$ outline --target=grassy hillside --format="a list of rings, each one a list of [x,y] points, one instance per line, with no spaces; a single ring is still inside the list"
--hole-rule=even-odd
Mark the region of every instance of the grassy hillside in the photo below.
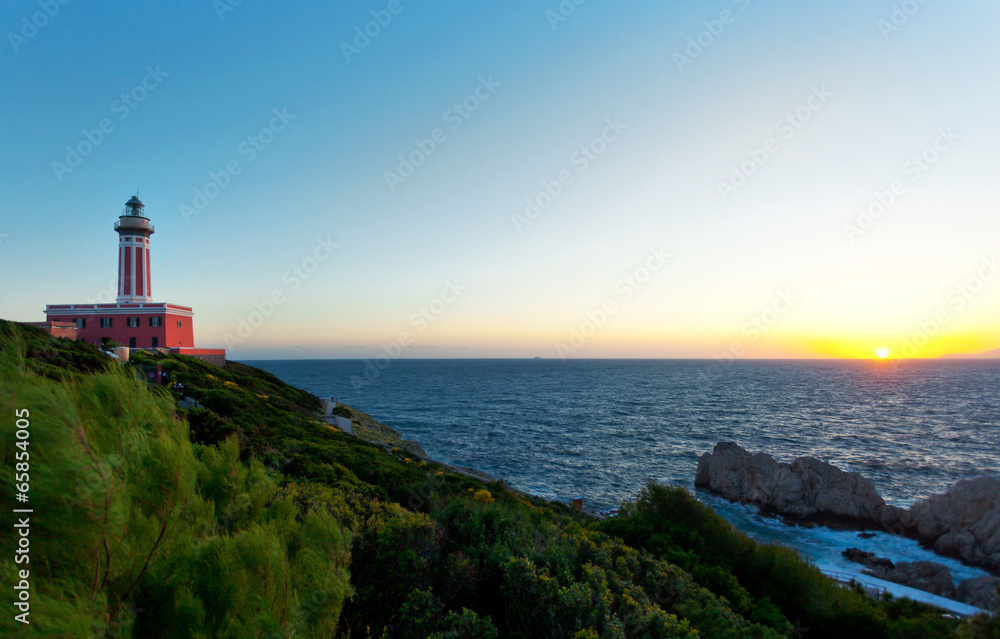
[[[756,545],[684,493],[652,485],[614,521],[599,523],[565,506],[510,492],[499,482],[485,483],[442,467],[401,446],[394,431],[347,407],[371,442],[341,432],[315,417],[320,400],[262,371],[233,362],[219,369],[189,357],[139,354],[129,366],[115,363],[85,344],[53,339],[34,329],[0,321],[0,454],[6,474],[0,492],[4,504],[14,504],[16,462],[15,410],[30,410],[31,602],[31,626],[16,623],[10,613],[0,617],[0,635],[16,637],[498,637],[917,637],[998,636],[984,621],[960,624],[922,606],[877,603],[860,593],[838,588],[788,550]],[[145,385],[134,366],[157,363],[201,405],[184,411],[166,389]],[[3,528],[0,567],[8,600],[20,566],[13,563],[16,539]]]

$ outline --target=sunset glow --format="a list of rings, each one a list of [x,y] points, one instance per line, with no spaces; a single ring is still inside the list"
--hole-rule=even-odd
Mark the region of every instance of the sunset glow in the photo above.
[[[0,427],[13,527],[3,576],[16,600],[3,628],[32,624],[45,636],[188,637],[615,637],[1000,638],[994,583],[1000,561],[1000,402],[1000,82],[1000,1],[844,0],[441,2],[95,2],[13,0],[3,3],[0,200]]]
[[[409,9],[364,47],[344,48],[371,19],[370,9],[339,3],[306,9],[245,3],[219,17],[182,5],[106,13],[98,22],[67,11],[46,25],[4,68],[13,91],[6,100],[7,146],[20,154],[3,164],[0,270],[5,275],[0,317],[37,322],[46,304],[67,300],[112,301],[116,275],[114,220],[137,185],[153,225],[157,300],[178,299],[198,310],[196,342],[207,348],[226,348],[234,358],[374,358],[408,334],[399,358],[548,357],[599,358],[871,358],[876,344],[893,360],[985,352],[1000,347],[999,183],[990,171],[1000,139],[1000,123],[992,108],[1000,89],[982,81],[982,70],[1000,65],[993,25],[1000,16],[997,3],[922,6],[920,17],[889,33],[879,31],[888,9],[859,1],[804,6],[785,0],[779,4],[732,2],[734,24],[716,37],[702,32],[719,11],[696,4],[641,2],[628,12],[610,3],[589,3],[554,23],[538,6],[478,3]],[[122,60],[113,43],[138,23],[144,31],[133,60]],[[275,42],[292,32],[298,47],[245,47],[245,32]],[[322,241],[339,247],[320,265],[310,259]],[[177,25],[197,25],[187,46],[176,46]],[[964,34],[953,46],[941,47],[941,32]],[[462,38],[429,37],[445,24]],[[283,301],[265,314],[272,294]]]

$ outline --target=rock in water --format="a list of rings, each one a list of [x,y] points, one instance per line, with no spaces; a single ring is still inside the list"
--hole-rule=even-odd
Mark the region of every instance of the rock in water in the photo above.
[[[950,570],[940,563],[928,561],[919,561],[915,562],[898,562],[892,569],[880,566],[861,571],[865,574],[948,598],[953,600],[956,595],[956,590]]]
[[[979,608],[990,611],[1000,611],[1000,597],[997,592],[997,588],[1000,583],[1000,578],[988,576],[983,576],[964,580],[958,584],[957,596],[960,601]]]
[[[864,527],[872,526],[892,533],[916,538],[939,554],[956,557],[970,564],[982,566],[1000,575],[1000,478],[986,476],[957,482],[949,492],[919,501],[908,510],[885,504],[871,482],[858,473],[849,473],[810,457],[799,457],[790,464],[778,462],[765,453],[751,454],[733,442],[722,442],[700,458],[695,483],[696,487],[708,489],[732,501],[755,505],[768,512],[805,519],[837,519]]]
[[[851,561],[864,565],[870,568],[880,568],[891,569],[895,567],[893,562],[889,559],[875,556],[873,552],[864,551],[853,547],[841,552],[843,556]]]
[[[984,566],[995,572],[1000,570],[1000,478],[986,476],[957,482],[953,488],[946,493],[917,502],[911,507],[910,512],[917,536],[933,547],[938,553],[957,557],[969,563]]]
[[[865,560],[874,557],[874,553],[862,550],[852,547],[845,550],[840,554],[851,561],[858,563],[865,563]]]
[[[857,523],[873,524],[881,528],[885,503],[869,480],[857,473],[847,473],[829,464],[810,457],[799,457],[790,464],[776,462],[771,456],[764,453],[751,454],[733,442],[724,442],[716,445],[712,453],[706,453],[700,458],[695,483],[696,487],[706,488],[732,501],[754,504],[765,510],[788,516],[803,518],[827,517],[848,519]]]

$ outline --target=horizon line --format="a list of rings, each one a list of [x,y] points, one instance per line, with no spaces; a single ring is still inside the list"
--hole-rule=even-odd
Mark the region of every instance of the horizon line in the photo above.
[[[924,361],[963,361],[967,360],[980,361],[1000,361],[1000,356],[985,357],[978,355],[968,355],[960,354],[934,357],[890,358],[837,358],[833,357],[821,358],[814,357],[810,358],[743,358],[724,363],[713,358],[667,357],[592,357],[586,358],[530,357],[398,357],[390,361],[559,361],[563,362],[578,361],[677,361],[718,363],[726,366],[741,362],[826,361],[864,361],[883,362]],[[374,357],[358,358],[324,357],[263,357],[261,358],[231,359],[227,361],[342,361],[363,362],[375,359]]]

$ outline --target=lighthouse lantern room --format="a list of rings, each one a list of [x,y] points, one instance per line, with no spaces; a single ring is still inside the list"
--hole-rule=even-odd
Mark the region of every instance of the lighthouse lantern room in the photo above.
[[[144,206],[137,196],[133,196],[126,204],[124,211],[114,226],[119,235],[118,270],[118,286],[117,303],[143,302],[151,302],[150,239],[155,229],[145,214]]]

